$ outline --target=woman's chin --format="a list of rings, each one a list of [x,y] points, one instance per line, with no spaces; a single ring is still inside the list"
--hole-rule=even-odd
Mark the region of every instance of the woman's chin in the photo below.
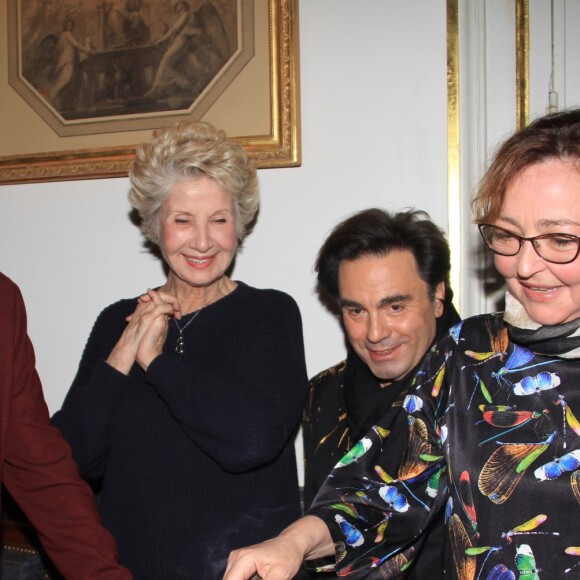
[[[523,304],[524,307],[530,319],[536,323],[543,326],[552,326],[569,322],[578,318],[580,318],[580,310],[571,310],[566,312],[554,305],[542,304],[543,305],[533,304]]]

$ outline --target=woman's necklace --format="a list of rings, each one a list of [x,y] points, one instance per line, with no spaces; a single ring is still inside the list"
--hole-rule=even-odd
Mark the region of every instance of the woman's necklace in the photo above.
[[[176,344],[175,351],[180,355],[184,353],[184,341],[183,334],[186,328],[192,323],[194,319],[198,316],[202,309],[200,309],[194,313],[190,320],[181,328],[178,323],[176,318],[173,319],[177,328],[179,332],[179,336]]]

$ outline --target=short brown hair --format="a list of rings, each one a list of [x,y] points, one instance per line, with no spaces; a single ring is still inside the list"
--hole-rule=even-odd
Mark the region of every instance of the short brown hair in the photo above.
[[[580,108],[547,115],[536,120],[526,127],[516,132],[501,145],[495,154],[490,166],[481,180],[472,204],[476,223],[492,223],[499,217],[507,189],[513,180],[523,169],[550,159],[557,159],[580,167]]]

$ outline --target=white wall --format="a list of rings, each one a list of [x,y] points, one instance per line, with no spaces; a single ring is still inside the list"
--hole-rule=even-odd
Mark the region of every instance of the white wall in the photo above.
[[[395,209],[411,206],[427,210],[437,224],[447,229],[447,165],[446,26],[445,3],[431,0],[304,0],[300,4],[302,123],[302,167],[260,171],[263,199],[259,221],[238,259],[233,277],[259,287],[273,287],[285,290],[297,300],[302,311],[308,370],[310,375],[340,360],[345,353],[339,325],[317,301],[312,266],[317,251],[329,229],[347,214],[374,205]],[[139,231],[128,221],[127,179],[116,179],[4,186],[0,187],[0,269],[20,284],[29,310],[29,330],[37,351],[39,369],[51,413],[58,409],[73,378],[86,339],[96,315],[105,306],[118,298],[138,295],[148,287],[164,282],[160,265],[142,249]]]

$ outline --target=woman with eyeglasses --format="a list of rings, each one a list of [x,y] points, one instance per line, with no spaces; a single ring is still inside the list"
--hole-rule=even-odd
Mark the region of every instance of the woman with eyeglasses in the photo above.
[[[339,576],[377,579],[402,577],[421,546],[422,529],[443,509],[448,531],[445,572],[450,578],[501,580],[580,577],[580,288],[580,109],[543,117],[509,138],[499,149],[481,183],[473,203],[475,219],[507,287],[505,313],[475,316],[452,328],[449,335],[433,348],[416,376],[416,387],[395,417],[386,415],[335,467],[307,515],[267,543],[232,552],[225,580],[243,580],[256,573],[266,580],[292,578],[301,560],[333,556],[332,570]]]

